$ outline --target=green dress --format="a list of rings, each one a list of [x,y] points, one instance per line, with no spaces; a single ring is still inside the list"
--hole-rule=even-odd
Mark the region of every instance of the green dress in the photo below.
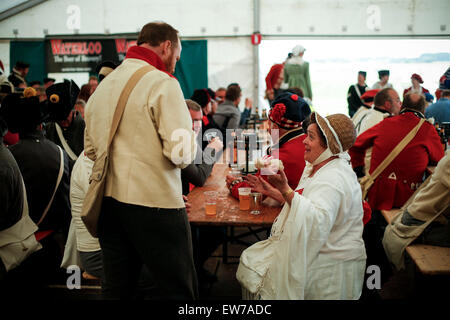
[[[286,63],[284,69],[284,82],[288,83],[289,88],[296,87],[300,88],[304,92],[304,96],[312,100],[312,93],[309,72],[309,63],[305,61],[302,65],[296,64],[292,64]]]

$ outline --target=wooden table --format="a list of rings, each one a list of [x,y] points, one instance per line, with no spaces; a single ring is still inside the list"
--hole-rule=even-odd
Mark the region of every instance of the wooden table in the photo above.
[[[245,211],[239,210],[239,201],[232,197],[226,186],[225,178],[230,170],[227,164],[220,164],[216,163],[210,176],[203,187],[197,187],[187,196],[191,205],[191,209],[188,215],[189,220],[192,224],[199,225],[228,226],[261,227],[271,227],[275,219],[281,210],[281,207],[275,207],[261,206],[261,213],[257,215],[250,214],[250,211]],[[217,214],[213,216],[207,216],[205,212],[204,199],[203,191],[218,191]]]
[[[233,241],[248,245],[248,244],[238,239],[253,233],[259,241],[260,239],[257,233],[265,229],[253,230],[252,227],[265,228],[270,228],[281,210],[281,207],[270,207],[262,205],[260,214],[256,215],[250,214],[250,211],[245,211],[239,210],[239,201],[232,197],[226,186],[225,179],[230,170],[227,164],[222,164],[216,163],[209,178],[207,180],[203,187],[195,187],[188,196],[188,199],[191,204],[191,209],[188,218],[191,224],[202,226],[222,226],[227,228],[227,239],[223,244],[223,262],[227,264],[228,252],[228,242]],[[207,216],[205,212],[205,200],[203,191],[218,191],[217,211],[217,215]],[[249,227],[250,232],[245,233],[238,236],[234,236],[234,227]]]

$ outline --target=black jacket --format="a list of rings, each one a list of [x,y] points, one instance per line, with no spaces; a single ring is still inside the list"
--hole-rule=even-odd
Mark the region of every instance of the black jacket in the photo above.
[[[183,195],[186,195],[190,192],[189,188],[189,184],[193,184],[194,186],[199,187],[203,186],[207,179],[210,175],[213,168],[214,164],[222,153],[221,151],[216,154],[215,150],[208,147],[203,152],[198,145],[197,150],[196,157],[193,163],[181,170],[182,189]]]
[[[84,149],[84,140],[85,122],[80,113],[78,111],[74,113],[73,120],[71,124],[68,128],[62,128],[63,135],[67,142],[69,146],[75,154],[78,157]],[[54,121],[46,124],[45,135],[47,138],[64,149],[57,133]],[[76,160],[69,159],[69,166],[71,170]]]
[[[18,166],[12,154],[3,144],[3,140],[0,136],[0,231],[4,230],[12,226],[20,220],[22,214],[23,204],[23,189],[21,179],[21,174]]]
[[[25,85],[26,83],[23,77],[22,77],[14,68],[12,72],[8,77],[8,81],[12,83],[16,89],[20,84],[24,83]]]
[[[29,214],[32,220],[37,223],[41,217],[50,200],[55,188],[57,178],[60,166],[60,153],[58,147],[52,142],[44,137],[42,131],[36,131],[25,134],[19,133],[20,138],[19,142],[9,148],[15,159],[19,167],[25,183],[29,208]],[[59,186],[57,190],[51,206],[45,218],[39,226],[39,230],[61,230],[67,233],[71,218],[71,210],[69,196],[69,186],[70,182],[68,156],[64,151],[64,172]]]

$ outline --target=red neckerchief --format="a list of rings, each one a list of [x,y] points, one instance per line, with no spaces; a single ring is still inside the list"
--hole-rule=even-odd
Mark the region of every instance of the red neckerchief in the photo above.
[[[150,49],[139,46],[132,46],[127,51],[125,59],[130,58],[138,59],[141,60],[145,61],[153,66],[159,70],[164,72],[168,74],[170,76],[174,78],[175,78],[173,75],[168,72],[167,73],[166,67],[164,63],[158,55]]]
[[[190,182],[189,185],[189,192],[191,192],[195,187],[195,185],[191,184]]]
[[[203,123],[206,127],[209,123],[209,121],[207,116],[205,114],[202,119],[203,121]]]

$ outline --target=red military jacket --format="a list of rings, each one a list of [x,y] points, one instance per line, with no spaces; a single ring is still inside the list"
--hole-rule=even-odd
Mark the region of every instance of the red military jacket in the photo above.
[[[378,177],[368,192],[368,201],[372,209],[379,210],[387,210],[401,207],[410,197],[422,182],[424,173],[428,165],[437,163],[444,155],[444,150],[435,128],[429,122],[425,122],[413,139]],[[358,136],[354,145],[349,151],[353,168],[364,166],[365,150],[373,146],[369,173],[372,173],[405,136],[416,126],[420,119],[414,112],[406,112],[396,116],[388,118]]]
[[[271,147],[268,154],[280,159],[283,163],[284,169],[289,185],[293,190],[297,187],[305,166],[304,154],[305,148],[303,142],[307,135],[303,133],[302,128],[291,130],[279,138],[279,143]],[[243,181],[234,185],[231,191],[232,195],[236,198],[238,198],[238,188],[243,187],[249,187],[249,184],[245,181]],[[260,171],[255,175],[260,175]],[[267,179],[267,175],[262,177]]]

